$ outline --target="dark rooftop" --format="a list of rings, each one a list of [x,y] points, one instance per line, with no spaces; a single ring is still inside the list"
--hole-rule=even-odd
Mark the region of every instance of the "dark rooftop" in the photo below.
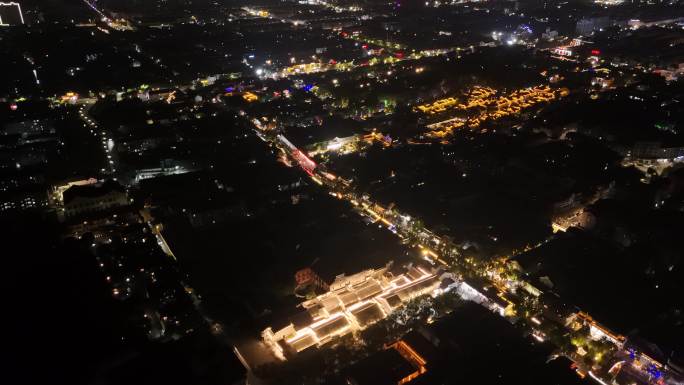
[[[347,371],[346,376],[350,383],[358,385],[396,385],[400,380],[417,370],[394,349],[387,349],[374,354],[352,366]]]
[[[65,205],[77,197],[95,198],[103,196],[112,192],[118,192],[125,193],[126,191],[122,185],[113,180],[108,180],[100,184],[94,185],[73,186],[63,192],[63,198]]]

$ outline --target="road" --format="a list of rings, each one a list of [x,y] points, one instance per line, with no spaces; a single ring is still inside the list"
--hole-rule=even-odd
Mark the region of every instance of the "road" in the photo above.
[[[79,116],[84,123],[85,127],[89,128],[90,132],[93,136],[99,137],[105,158],[105,167],[100,171],[111,176],[116,173],[118,166],[118,157],[116,151],[113,151],[115,144],[111,134],[101,127],[98,123],[89,113],[90,110],[94,104],[94,102],[92,103],[82,104],[78,109]]]

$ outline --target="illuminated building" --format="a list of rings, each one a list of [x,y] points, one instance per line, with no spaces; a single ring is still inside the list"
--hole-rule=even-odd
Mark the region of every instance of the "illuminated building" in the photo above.
[[[356,148],[361,140],[362,139],[360,135],[354,135],[342,138],[336,137],[332,139],[310,145],[307,150],[308,155],[313,156],[323,154],[329,152],[335,152],[343,154],[353,152]]]
[[[565,47],[558,47],[553,50],[554,55],[555,54],[561,56],[572,56],[573,52],[569,49]]]
[[[94,178],[90,178],[88,179],[71,181],[65,183],[61,185],[57,185],[53,186],[48,196],[50,205],[55,208],[62,207],[64,198],[63,196],[64,192],[73,186],[81,186],[97,184],[98,180]]]
[[[597,340],[606,339],[615,344],[619,346],[623,345],[625,341],[625,337],[621,335],[616,334],[602,325],[598,323],[588,314],[581,311],[575,314],[576,320],[581,323],[590,327],[590,335],[592,339]]]
[[[72,217],[84,214],[107,210],[116,207],[124,206],[128,204],[128,199],[126,191],[119,183],[110,180],[102,183],[79,185],[73,185],[63,192],[63,205],[65,217]]]
[[[305,268],[300,270],[295,273],[295,279],[297,286],[296,291],[300,288],[309,287],[314,286],[312,287],[320,288],[325,290],[329,290],[329,285],[323,281],[317,273],[313,269],[309,268]]]
[[[59,97],[58,102],[62,104],[74,104],[78,101],[79,97],[79,95],[73,92],[67,92],[67,93]]]
[[[245,92],[242,96],[245,101],[249,102],[253,102],[257,100],[258,100],[258,96],[253,93],[248,91],[249,92]]]
[[[336,137],[330,140],[323,141],[309,145],[306,149],[309,156],[314,156],[324,154],[330,152],[341,154],[347,154],[363,150],[374,143],[379,143],[384,146],[387,147],[391,146],[392,141],[391,137],[384,135],[379,132],[374,131],[364,135],[357,134],[342,138]]]
[[[263,341],[280,359],[285,359],[287,355],[291,355],[313,347],[318,347],[355,330],[362,330],[391,313],[407,301],[420,295],[431,293],[438,287],[441,278],[434,271],[414,266],[408,267],[405,272],[396,276],[390,272],[391,263],[382,268],[366,270],[350,276],[339,275],[329,287],[329,291],[313,299],[304,302],[300,305],[304,310],[290,317],[278,328],[268,327],[261,332]]]
[[[540,103],[548,102],[568,94],[567,89],[554,90],[547,86],[530,87],[518,90],[506,95],[497,96],[497,91],[488,87],[475,86],[458,99],[452,97],[438,100],[432,103],[420,105],[415,108],[429,118],[433,116],[444,117],[446,113],[457,114],[444,120],[433,123],[426,126],[429,130],[427,136],[431,138],[442,138],[451,134],[454,130],[466,127],[477,128],[484,122],[488,120],[497,120],[512,115],[518,114]]]
[[[357,385],[364,385],[368,384],[379,385],[400,385],[409,383],[413,380],[427,372],[426,365],[426,361],[413,347],[403,340],[399,340],[389,346],[385,349],[363,360],[356,364],[348,370],[346,375],[347,383]]]
[[[505,315],[506,311],[510,309],[511,302],[500,296],[500,293],[494,288],[482,282],[474,280],[470,280],[469,283],[464,282],[460,282],[454,285],[456,292],[461,298],[481,305],[495,313],[501,316]]]
[[[135,176],[134,183],[138,183],[143,180],[155,178],[161,176],[165,176],[185,174],[193,170],[178,164],[174,164],[175,162],[169,159],[160,161],[160,167],[152,168],[141,169],[137,170]]]
[[[391,345],[391,347],[398,351],[407,361],[411,362],[416,369],[414,372],[403,378],[398,382],[399,385],[407,383],[411,381],[427,371],[425,367],[427,362],[418,352],[404,340],[399,340],[399,341]]]
[[[665,68],[660,68],[653,71],[655,73],[665,78],[666,81],[676,81],[684,76],[684,63],[678,63],[674,66],[672,66]]]
[[[23,25],[24,21],[22,12],[20,4],[16,2],[10,2],[8,3],[0,2],[0,26],[10,26]]]

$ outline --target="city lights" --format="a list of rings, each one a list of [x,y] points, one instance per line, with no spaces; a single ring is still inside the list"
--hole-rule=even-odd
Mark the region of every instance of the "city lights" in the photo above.
[[[5,376],[29,383],[135,383],[154,378],[213,384],[422,384],[527,382],[537,384],[684,385],[680,330],[684,217],[684,88],[683,22],[677,2],[555,2],[267,0],[251,1],[82,0],[77,2],[0,0],[0,25],[5,79],[0,91],[4,111],[1,138],[0,218],[10,299],[18,314],[8,331],[27,338],[7,346],[8,352],[39,351],[50,360],[17,362]],[[86,361],[63,352],[63,346],[86,353]]]

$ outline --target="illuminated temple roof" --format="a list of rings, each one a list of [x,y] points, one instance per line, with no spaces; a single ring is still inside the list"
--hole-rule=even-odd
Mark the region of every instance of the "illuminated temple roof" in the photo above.
[[[388,271],[389,264],[386,268],[365,271],[349,276],[338,276],[328,292],[301,304],[304,310],[288,319],[275,328],[271,327],[264,330],[262,334],[264,341],[275,350],[281,352],[293,351],[298,352],[314,346],[319,346],[354,330],[361,330],[383,318],[405,302],[417,296],[430,292],[439,286],[440,276],[430,269],[412,266],[397,276]]]

